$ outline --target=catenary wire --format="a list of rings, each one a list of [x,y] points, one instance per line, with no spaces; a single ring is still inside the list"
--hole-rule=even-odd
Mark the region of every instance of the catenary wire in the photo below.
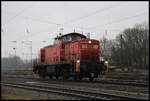
[[[148,12],[144,12],[139,14],[138,14],[131,16],[130,16],[117,20],[107,23],[99,25],[98,25],[91,27],[85,28],[88,29],[93,29],[97,27],[104,26],[110,24],[121,22],[126,20],[130,20],[129,19],[141,16],[146,13]]]
[[[88,17],[92,16],[98,13],[104,12],[105,11],[118,6],[120,6],[121,4],[115,4],[115,5],[111,5],[102,9],[99,9],[95,11],[88,14],[71,20],[67,22],[65,24],[71,23],[70,22],[72,23],[72,22],[74,22],[74,21],[79,21],[79,20],[82,20],[88,18]],[[118,5],[116,6],[116,5]]]

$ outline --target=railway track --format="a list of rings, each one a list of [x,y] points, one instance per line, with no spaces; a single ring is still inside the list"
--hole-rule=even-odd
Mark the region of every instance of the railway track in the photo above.
[[[121,80],[117,79],[111,80],[113,79],[109,80],[107,80],[96,79],[96,80],[92,82],[94,83],[104,83],[109,84],[124,85],[132,86],[141,87],[148,87],[149,86],[149,82],[147,81],[142,81],[128,80]],[[33,79],[37,79],[36,80],[41,78],[30,77],[20,76],[16,75],[18,76],[4,76],[4,77],[19,78]],[[84,83],[88,82],[87,83],[90,81],[86,80],[81,80],[79,81],[75,81],[78,82],[86,82]],[[73,81],[71,80],[65,80],[66,82],[69,81]],[[56,79],[51,79],[54,80]]]
[[[103,83],[113,84],[124,85],[134,86],[141,87],[148,87],[149,86],[149,82],[145,81],[140,81],[126,80],[100,80],[96,82]]]
[[[37,91],[41,93],[54,93],[59,95],[60,94],[66,96],[70,96],[74,98],[74,99],[78,99],[93,100],[143,100],[143,98],[139,98],[135,97],[127,96],[129,94],[125,93],[124,95],[115,94],[111,93],[93,92],[89,92],[81,90],[73,89],[65,88],[57,87],[49,86],[45,86],[37,84],[29,84],[23,83],[7,82],[1,82],[2,86],[4,86],[16,88],[24,89],[28,90]]]

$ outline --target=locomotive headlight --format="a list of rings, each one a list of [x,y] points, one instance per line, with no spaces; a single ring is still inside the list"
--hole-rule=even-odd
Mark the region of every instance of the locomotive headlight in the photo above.
[[[105,64],[108,64],[108,61],[105,61]]]
[[[80,63],[80,60],[77,60],[77,63]]]
[[[89,40],[88,43],[91,44],[91,40]]]
[[[108,61],[105,61],[105,64],[108,65]]]

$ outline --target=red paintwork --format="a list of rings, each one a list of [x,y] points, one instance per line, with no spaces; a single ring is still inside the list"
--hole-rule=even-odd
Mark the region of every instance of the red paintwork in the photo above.
[[[100,61],[100,52],[99,48],[100,50],[99,42],[100,41],[96,40],[86,39],[88,40],[83,40],[79,41],[80,44],[79,45],[81,48],[81,44],[86,43],[90,46],[90,45],[94,45],[92,44],[98,45],[98,48],[96,49],[91,48],[85,49],[80,49],[80,59],[83,60],[87,60],[91,61],[92,59],[92,55],[97,55],[96,58],[97,56],[96,60],[99,61]],[[88,44],[88,41],[91,40],[91,44]]]
[[[75,60],[80,59],[80,61],[85,60],[92,61],[92,57],[91,56],[95,54],[96,56],[97,54],[97,56],[96,60],[99,61],[100,59],[100,54],[99,50],[100,46],[99,45],[99,41],[97,40],[88,39],[86,38],[87,39],[77,41],[75,36],[74,35],[70,36],[72,37],[72,41],[67,43],[65,43],[63,41],[63,40],[60,36],[59,41],[59,43],[55,45],[50,45],[46,47],[42,48],[41,47],[40,54],[40,62],[49,63],[54,63],[59,62],[63,60],[64,61],[77,61]],[[82,44],[84,43],[88,44],[88,41],[91,40],[91,45],[95,44],[98,45],[98,49],[89,48],[85,49],[82,49]],[[45,50],[45,54],[43,55],[45,58],[45,60],[43,61],[41,61],[42,52],[43,54]],[[63,50],[62,45],[64,43],[65,44],[65,48]]]

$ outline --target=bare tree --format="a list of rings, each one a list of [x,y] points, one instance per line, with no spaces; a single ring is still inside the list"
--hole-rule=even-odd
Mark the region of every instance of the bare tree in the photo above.
[[[122,32],[116,37],[116,44],[113,45],[111,49],[112,53],[111,56],[113,60],[117,62],[121,65],[131,66],[135,66],[141,68],[146,66],[146,68],[149,64],[148,59],[149,61],[149,47],[148,28],[146,23],[141,23],[143,24],[137,24],[132,28],[128,28],[126,29]]]

